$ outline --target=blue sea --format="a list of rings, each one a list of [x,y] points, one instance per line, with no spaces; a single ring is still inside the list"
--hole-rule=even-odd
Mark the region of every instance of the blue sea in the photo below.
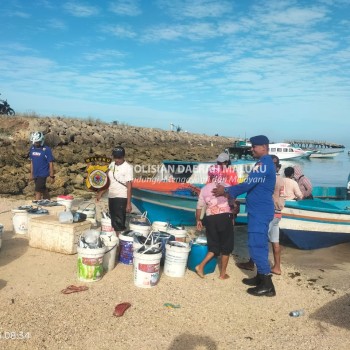
[[[345,187],[347,184],[350,171],[350,156],[348,153],[349,149],[344,149],[344,152],[339,153],[336,157],[332,158],[319,158],[300,159],[285,161],[281,161],[282,166],[283,168],[297,164],[301,166],[303,170],[304,175],[309,178],[314,186]]]

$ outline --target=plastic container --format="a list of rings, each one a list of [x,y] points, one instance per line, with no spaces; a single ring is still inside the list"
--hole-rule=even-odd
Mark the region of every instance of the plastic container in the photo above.
[[[172,277],[183,277],[185,274],[189,253],[191,249],[188,243],[180,242],[168,242],[166,245],[166,254],[165,258],[164,271],[165,275]]]
[[[167,229],[167,232],[173,235],[174,236],[176,241],[185,242],[188,235],[187,230],[180,228],[174,227],[172,227]]]
[[[14,214],[12,219],[13,225],[13,229],[16,234],[27,234],[28,230],[28,214],[26,210],[18,209],[13,209],[12,212]]]
[[[4,227],[1,223],[0,225],[0,249],[1,251],[2,241],[2,234],[3,236]]]
[[[303,309],[299,309],[301,310],[295,310],[290,312],[289,315],[289,316],[294,317],[299,317],[304,315],[305,313]]]
[[[46,215],[44,216],[39,216],[31,219],[28,230],[29,244],[32,247],[65,254],[77,254],[77,244],[79,241],[79,237],[87,230],[91,228],[91,224],[89,221],[79,222],[81,223],[63,224],[59,223],[57,216]]]
[[[134,231],[128,230],[130,231],[125,231],[119,234],[119,241],[120,247],[119,262],[126,265],[132,265],[133,263],[133,243],[134,239],[133,234],[134,236]]]
[[[113,270],[116,264],[116,258],[117,248],[119,243],[119,239],[115,236],[111,236],[103,235],[104,236],[100,236],[104,243],[106,247],[106,250],[103,259],[103,270],[107,272]]]
[[[70,195],[61,195],[57,196],[57,203],[58,203],[65,206],[66,208],[66,210],[70,211],[72,206],[72,204],[74,197]]]
[[[146,223],[140,222],[135,223],[130,222],[129,227],[129,229],[140,233],[144,236],[147,237],[151,230],[151,226],[150,224],[145,222]]]
[[[134,252],[134,282],[135,286],[143,288],[150,288],[155,286],[158,284],[160,276],[160,262],[162,255],[161,251],[158,253],[148,254],[147,249],[145,251],[141,251],[145,248],[143,247]]]
[[[161,245],[162,252],[161,265],[164,265],[166,253],[166,244],[170,241],[175,241],[175,236],[167,232],[159,231],[157,232],[153,232],[152,234],[154,243],[155,242],[159,242]]]
[[[73,223],[73,215],[71,211],[67,209],[67,211],[59,213],[58,218],[60,223],[65,224],[69,224]]]
[[[195,267],[200,264],[208,252],[208,248],[207,245],[193,243],[191,247],[191,250],[189,254],[188,261],[188,268],[192,271],[196,272]],[[214,272],[217,264],[217,259],[218,258],[214,257],[205,265],[204,270],[204,274],[209,274]]]
[[[112,225],[111,220],[110,218],[101,218],[101,234],[114,235],[116,235],[115,231]]]
[[[169,224],[167,223],[169,222],[158,221],[154,221],[152,224],[152,229],[156,231],[162,231],[166,232]]]
[[[98,248],[96,249],[92,249],[77,247],[78,257],[78,280],[85,282],[93,282],[97,281],[101,279],[103,275],[103,258],[107,247]]]

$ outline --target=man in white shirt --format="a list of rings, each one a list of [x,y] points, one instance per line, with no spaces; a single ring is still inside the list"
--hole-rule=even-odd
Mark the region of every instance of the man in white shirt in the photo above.
[[[109,179],[108,196],[109,211],[111,218],[111,222],[114,229],[117,233],[117,235],[122,231],[126,229],[125,224],[127,212],[131,212],[132,208],[131,201],[132,191],[133,169],[129,163],[125,161],[125,150],[122,146],[118,146],[113,149],[112,154],[114,160],[110,163],[107,175]],[[96,198],[98,202],[107,190],[107,189],[99,191]]]

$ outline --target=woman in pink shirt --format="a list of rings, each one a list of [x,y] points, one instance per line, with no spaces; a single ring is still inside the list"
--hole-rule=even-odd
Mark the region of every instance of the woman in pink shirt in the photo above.
[[[208,249],[208,253],[202,262],[195,268],[198,275],[202,278],[204,277],[204,266],[215,256],[220,256],[221,258],[219,279],[227,279],[230,277],[226,273],[229,257],[233,249],[234,244],[233,227],[233,214],[227,198],[223,196],[217,197],[213,195],[212,190],[218,185],[221,177],[217,167],[213,166],[209,168],[208,175],[210,182],[205,185],[201,190],[198,201],[196,213],[197,227],[198,230],[202,230],[203,226],[202,220],[200,218],[203,207],[206,207],[206,214],[205,223]],[[222,182],[221,185],[226,186]]]

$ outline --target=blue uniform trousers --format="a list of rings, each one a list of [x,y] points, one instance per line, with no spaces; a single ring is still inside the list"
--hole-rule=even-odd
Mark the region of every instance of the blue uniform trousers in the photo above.
[[[268,274],[271,272],[268,258],[269,250],[268,230],[270,221],[272,220],[273,216],[268,215],[260,216],[262,215],[253,216],[248,214],[248,244],[249,252],[250,256],[256,265],[257,267],[257,272],[260,274]]]

